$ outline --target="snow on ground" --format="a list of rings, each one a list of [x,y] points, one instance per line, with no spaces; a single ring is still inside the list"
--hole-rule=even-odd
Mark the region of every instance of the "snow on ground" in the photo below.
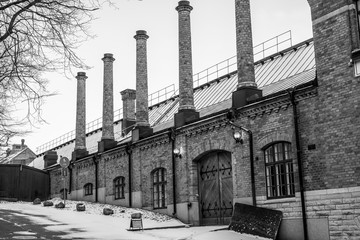
[[[44,225],[46,230],[58,232],[64,232],[63,239],[70,239],[78,238],[89,239],[145,240],[156,240],[160,239],[179,240],[216,240],[220,239],[233,240],[268,240],[267,238],[263,238],[246,234],[240,234],[236,232],[227,230],[213,231],[218,229],[225,228],[225,226],[188,227],[187,225],[176,219],[166,215],[140,209],[130,208],[105,204],[87,202],[83,202],[86,207],[86,212],[77,212],[76,207],[77,201],[66,200],[66,207],[63,209],[57,209],[53,207],[43,207],[43,205],[35,205],[25,202],[10,202],[0,201],[0,209],[4,209],[18,211],[17,215],[30,219],[35,224]],[[131,213],[142,213],[144,228],[160,228],[155,230],[133,231],[128,231],[130,225]],[[114,209],[114,214],[109,216],[103,215],[103,207]],[[59,203],[62,199],[51,199],[55,204]],[[182,228],[166,228],[177,226]]]

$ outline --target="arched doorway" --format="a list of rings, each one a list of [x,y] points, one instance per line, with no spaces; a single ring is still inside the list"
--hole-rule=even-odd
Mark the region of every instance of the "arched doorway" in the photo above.
[[[218,151],[214,152],[211,152],[200,159],[198,163],[199,189],[200,220],[201,225],[217,225],[230,223],[233,209],[233,189],[232,168],[231,153],[224,151]]]

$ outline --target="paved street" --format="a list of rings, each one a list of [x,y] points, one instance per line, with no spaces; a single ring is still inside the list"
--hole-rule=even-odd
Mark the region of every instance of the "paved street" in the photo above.
[[[57,223],[42,225],[44,224],[35,224],[25,217],[26,213],[22,213],[18,211],[0,209],[0,239],[61,239],[61,236],[67,233],[56,231],[49,231],[44,228],[53,225],[59,225],[63,223]],[[40,219],[43,218],[48,218],[43,215],[33,215],[32,213],[32,217],[36,217]],[[72,231],[76,232],[76,229],[72,229]]]

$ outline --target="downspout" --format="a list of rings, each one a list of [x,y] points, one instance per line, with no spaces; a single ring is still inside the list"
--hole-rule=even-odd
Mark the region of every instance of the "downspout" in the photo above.
[[[73,165],[71,162],[68,167],[69,173],[69,183],[68,194],[71,194],[72,186],[72,169]]]
[[[175,145],[175,138],[176,140],[175,129],[173,128],[171,128],[170,137],[172,145],[172,153],[171,151],[172,159],[172,167],[173,191],[173,206],[174,204],[173,211],[173,215],[176,216],[177,212],[177,208],[176,203],[177,205],[176,198],[176,177],[175,170],[176,172],[175,163],[176,161],[174,153]]]
[[[249,146],[250,168],[251,180],[252,196],[253,206],[257,207],[256,197],[255,178],[254,163],[253,144],[253,135],[252,131],[248,129],[238,125],[233,122],[229,120],[228,123],[233,126],[238,128],[248,133],[249,139]],[[228,118],[232,118],[234,113],[233,113],[232,109],[231,111],[228,115]]]
[[[297,109],[295,99],[295,90],[296,88],[291,89],[293,90],[289,90],[289,95],[291,103],[293,107],[293,113],[294,129],[295,133],[296,149],[297,155],[298,171],[299,177],[300,193],[301,201],[302,215],[304,234],[304,240],[308,240],[308,230],[306,216],[306,208],[305,204],[304,187],[303,168],[301,155],[300,140],[299,132],[298,119]]]
[[[255,180],[254,163],[253,146],[253,136],[252,131],[248,130],[249,137],[250,151],[250,158],[251,176],[251,180],[252,192],[253,206],[257,207],[256,197]]]
[[[128,144],[125,149],[126,152],[128,156],[128,166],[129,186],[129,207],[132,207],[132,160],[131,162],[132,157],[132,153],[131,146],[132,145]]]
[[[94,163],[95,167],[95,202],[98,202],[98,166],[97,155],[95,155],[92,159]]]

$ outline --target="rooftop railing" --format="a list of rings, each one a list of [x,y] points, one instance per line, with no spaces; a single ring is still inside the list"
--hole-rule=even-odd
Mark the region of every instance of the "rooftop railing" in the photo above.
[[[292,39],[291,30],[289,30],[268,40],[253,47],[254,57],[255,62],[266,57],[285,49],[292,46]],[[193,78],[194,82],[194,87],[197,87],[210,81],[230,73],[237,70],[237,55],[231,57],[198,73],[194,74]]]
[[[237,70],[237,60],[236,55],[227,59],[200,72],[193,75],[194,87],[197,87],[208,82]],[[254,62],[271,55],[284,49],[292,46],[292,38],[291,31],[289,30],[264,42],[254,46]],[[153,93],[148,96],[148,104],[151,106],[166,100],[178,94],[174,84],[168,86]],[[63,135],[36,148],[36,153],[39,154],[54,148],[60,145],[75,139],[75,129]],[[94,131],[102,127],[102,117],[101,117],[86,124],[86,133]],[[114,121],[122,120],[122,109],[114,110]]]

